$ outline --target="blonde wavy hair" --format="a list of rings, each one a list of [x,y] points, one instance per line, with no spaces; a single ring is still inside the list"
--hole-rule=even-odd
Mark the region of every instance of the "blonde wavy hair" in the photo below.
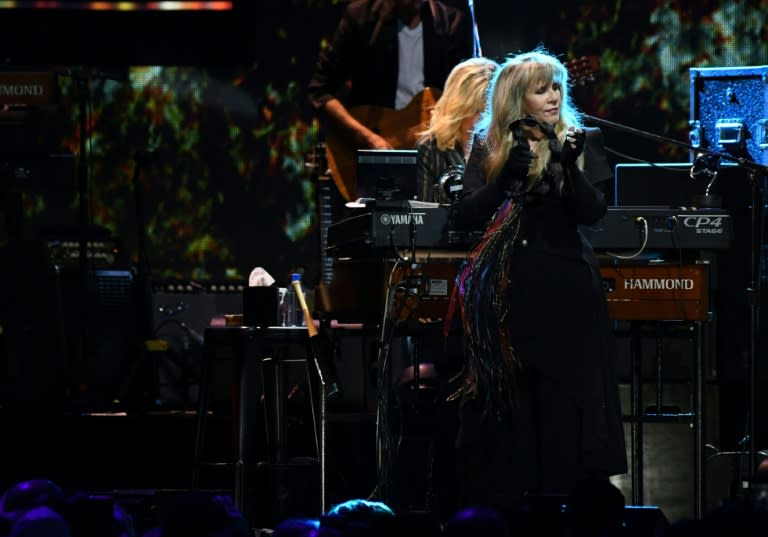
[[[516,145],[509,128],[513,122],[526,116],[523,108],[524,96],[530,90],[542,85],[548,85],[554,82],[559,83],[561,94],[560,118],[554,129],[559,140],[563,143],[568,127],[582,128],[580,116],[572,102],[568,90],[568,70],[562,62],[540,47],[533,51],[520,54],[507,58],[496,72],[488,87],[489,97],[485,112],[478,125],[489,151],[486,170],[489,183],[495,180],[506,162],[510,148]],[[549,161],[550,153],[549,143],[537,143],[532,149],[537,156],[528,174],[529,178],[539,177]],[[583,156],[579,156],[578,164],[583,167]]]
[[[488,58],[476,57],[464,61],[454,66],[447,79],[442,93],[431,113],[430,122],[427,129],[419,133],[422,139],[428,139],[434,136],[438,148],[443,151],[453,149],[457,142],[465,143],[467,133],[463,133],[461,127],[462,121],[466,118],[483,112],[486,104],[487,87],[494,73],[499,67],[498,63]]]

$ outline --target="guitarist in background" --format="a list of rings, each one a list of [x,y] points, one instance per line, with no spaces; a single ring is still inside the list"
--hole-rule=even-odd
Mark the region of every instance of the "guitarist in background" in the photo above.
[[[475,55],[473,25],[469,12],[452,7],[438,0],[352,0],[346,7],[330,43],[320,51],[308,88],[310,99],[325,128],[344,132],[355,149],[410,149],[414,147],[398,147],[352,114],[348,108],[364,105],[401,110],[409,104],[415,95],[426,88],[442,88],[451,69],[459,62]],[[356,200],[356,179],[333,177],[342,195],[348,200]]]

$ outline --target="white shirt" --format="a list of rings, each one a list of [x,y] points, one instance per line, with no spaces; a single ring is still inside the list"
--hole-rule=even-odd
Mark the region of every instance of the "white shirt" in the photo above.
[[[423,27],[421,21],[416,28],[410,28],[399,22],[398,40],[399,44],[399,61],[398,80],[395,103],[395,108],[399,110],[405,107],[411,100],[415,94],[424,89],[424,74]]]

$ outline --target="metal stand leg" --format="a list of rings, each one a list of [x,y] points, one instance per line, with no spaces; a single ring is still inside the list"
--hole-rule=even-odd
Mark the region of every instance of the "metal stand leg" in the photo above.
[[[636,322],[632,322],[630,330],[630,350],[631,382],[631,450],[632,472],[632,501],[634,505],[643,505],[644,492],[643,487],[643,419],[642,368],[642,346],[640,325]]]
[[[202,463],[203,449],[203,444],[206,432],[207,418],[207,414],[210,404],[211,388],[210,375],[211,363],[215,355],[214,344],[209,337],[204,344],[200,372],[200,384],[198,396],[198,405],[196,417],[194,450],[193,459],[192,490],[199,489],[200,475],[200,468]]]
[[[327,497],[327,478],[326,455],[326,432],[327,416],[326,412],[327,394],[325,385],[321,383],[320,392],[320,451],[319,455],[321,488],[321,513],[325,513],[327,510],[326,495]]]
[[[193,459],[192,489],[200,488],[200,470],[202,466],[222,468],[234,468],[234,488],[233,493],[235,506],[240,510],[244,511],[244,498],[247,455],[246,440],[246,425],[249,420],[247,413],[247,392],[246,353],[251,337],[251,331],[236,329],[230,329],[226,331],[206,331],[200,375],[200,386],[195,431],[195,441]],[[203,462],[207,420],[211,402],[211,373],[219,345],[229,345],[232,351],[231,400],[233,461],[225,462]]]
[[[232,387],[237,386],[236,400],[237,408],[236,419],[237,435],[236,439],[235,466],[234,473],[235,477],[234,494],[234,503],[240,512],[245,512],[246,470],[247,453],[246,436],[246,426],[250,421],[247,411],[247,360],[245,354],[246,343],[239,339],[233,353],[233,374],[237,375]]]
[[[308,349],[308,357],[306,361],[306,378],[310,397],[309,397],[316,450],[320,467],[320,497],[321,499],[320,512],[325,513],[327,508],[326,505],[327,481],[326,464],[326,414],[327,392],[326,386],[318,362],[312,355],[311,349]],[[318,374],[320,398],[319,397],[320,415],[320,419],[319,428],[316,421],[315,416],[314,396],[312,388],[312,382],[309,365],[310,359],[315,365]]]
[[[693,384],[694,418],[695,440],[695,449],[694,462],[695,466],[694,481],[695,490],[694,505],[696,518],[700,520],[704,516],[705,502],[704,493],[706,489],[705,466],[705,441],[706,437],[705,420],[706,401],[705,392],[705,368],[703,352],[703,326],[701,322],[696,322],[693,326],[695,333],[695,342],[694,363],[695,380]]]

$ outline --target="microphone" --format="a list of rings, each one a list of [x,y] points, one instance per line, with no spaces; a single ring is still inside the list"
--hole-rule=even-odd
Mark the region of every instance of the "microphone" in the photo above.
[[[529,115],[514,121],[509,125],[509,129],[512,133],[515,140],[518,144],[527,143],[528,139],[540,140],[544,138],[548,130],[545,125],[533,116]]]
[[[326,338],[321,337],[315,324],[306,302],[301,283],[301,274],[293,274],[291,284],[294,290],[304,317],[309,336],[310,347],[320,380],[326,392],[326,397],[335,397],[340,395],[341,390],[332,360],[329,355],[330,345]]]
[[[527,138],[524,133],[522,127],[522,120],[520,119],[513,122],[509,125],[509,129],[511,132],[516,143],[521,145],[523,144],[527,144]]]

